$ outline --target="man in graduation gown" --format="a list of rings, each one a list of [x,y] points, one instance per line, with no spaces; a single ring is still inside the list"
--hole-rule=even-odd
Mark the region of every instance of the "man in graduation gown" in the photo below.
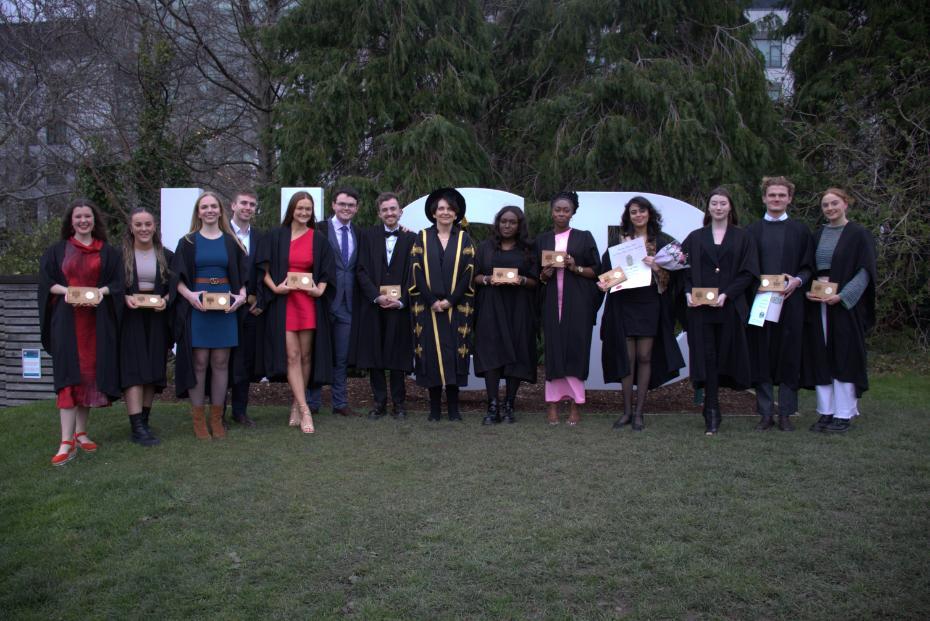
[[[374,406],[367,416],[371,419],[381,419],[387,412],[387,386],[384,372],[389,371],[391,399],[393,403],[392,415],[400,420],[406,418],[405,397],[405,377],[413,369],[413,335],[408,307],[411,266],[410,251],[416,238],[414,233],[402,230],[399,224],[403,211],[395,194],[386,191],[376,198],[376,207],[380,223],[360,233],[356,266],[356,277],[358,286],[353,313],[352,334],[349,363],[356,368],[369,370]],[[398,299],[381,293],[382,286],[389,286],[400,294]]]
[[[813,275],[813,238],[807,226],[800,222],[789,218],[787,211],[794,194],[794,185],[785,177],[765,177],[762,183],[762,198],[767,210],[764,217],[748,226],[747,230],[755,239],[761,275],[783,275],[787,283],[783,294],[774,294],[782,298],[780,316],[777,322],[766,320],[762,326],[748,325],[747,332],[752,368],[752,382],[756,390],[757,410],[761,418],[756,430],[764,431],[774,427],[775,401],[774,386],[779,386],[778,399],[778,427],[785,432],[794,430],[789,418],[797,410],[802,354],[805,303],[803,291]]]
[[[333,352],[332,375],[332,412],[344,416],[355,416],[359,415],[349,406],[347,390],[347,372],[351,334],[353,303],[356,286],[355,272],[358,254],[357,249],[358,244],[356,227],[351,223],[358,211],[359,193],[354,188],[344,187],[336,190],[331,206],[335,216],[319,224],[318,229],[326,238],[333,252],[335,267],[334,280],[328,284],[335,289],[330,304]],[[307,391],[307,402],[313,414],[318,413],[322,400],[321,386],[317,385]]]
[[[251,190],[242,190],[237,192],[231,204],[231,227],[247,252],[247,281],[248,304],[244,305],[237,311],[241,318],[241,342],[234,354],[233,365],[240,365],[240,381],[231,384],[232,420],[248,428],[255,427],[255,423],[247,413],[250,383],[255,371],[255,362],[258,316],[261,312],[256,303],[256,282],[255,259],[257,249],[264,233],[252,225],[252,219],[258,209],[257,194]]]

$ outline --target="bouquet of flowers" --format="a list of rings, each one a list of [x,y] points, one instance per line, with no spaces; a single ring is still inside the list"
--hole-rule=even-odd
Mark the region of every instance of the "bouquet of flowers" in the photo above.
[[[680,270],[688,267],[688,258],[678,242],[673,241],[668,244],[657,251],[655,255],[655,264],[666,270],[673,271]]]

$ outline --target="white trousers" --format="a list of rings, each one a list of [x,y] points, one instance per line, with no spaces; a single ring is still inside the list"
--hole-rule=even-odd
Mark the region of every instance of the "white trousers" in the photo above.
[[[832,384],[816,385],[817,410],[820,415],[830,415],[840,419],[850,419],[859,415],[855,384],[834,379]],[[825,345],[827,341],[827,304],[821,304],[821,315]]]

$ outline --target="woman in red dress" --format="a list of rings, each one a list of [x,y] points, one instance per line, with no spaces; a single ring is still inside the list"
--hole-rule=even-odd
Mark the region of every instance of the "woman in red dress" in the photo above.
[[[106,243],[106,230],[98,208],[87,199],[78,199],[71,204],[63,219],[60,241],[50,247],[42,257],[40,266],[39,307],[43,347],[53,358],[54,381],[61,423],[61,441],[58,452],[52,458],[52,465],[61,465],[71,460],[79,447],[86,452],[95,452],[99,446],[88,438],[87,427],[90,407],[106,407],[120,395],[117,344],[117,325],[123,302],[123,289],[120,252]],[[80,296],[69,296],[69,287],[85,287]]]
[[[306,192],[296,192],[290,201],[281,227],[266,237],[256,259],[256,264],[266,289],[262,304],[265,314],[274,321],[275,308],[283,302],[285,306],[284,339],[286,358],[286,377],[293,394],[289,425],[295,427],[299,426],[304,433],[310,434],[315,432],[312,416],[306,402],[306,390],[310,382],[313,353],[314,336],[317,326],[317,301],[325,292],[327,285],[316,269],[314,257],[328,244],[316,237],[313,198]],[[286,272],[313,273],[312,286],[307,289],[296,288],[289,285]],[[270,327],[267,340],[274,340],[279,330]],[[270,366],[266,373],[274,373],[274,361],[266,361]]]

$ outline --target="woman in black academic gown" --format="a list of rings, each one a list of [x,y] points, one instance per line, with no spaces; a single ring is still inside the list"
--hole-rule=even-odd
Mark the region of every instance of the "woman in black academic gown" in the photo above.
[[[414,366],[417,384],[429,390],[430,410],[428,421],[440,420],[442,391],[445,386],[449,420],[462,420],[459,410],[459,387],[467,383],[471,345],[472,318],[475,311],[473,282],[475,249],[469,236],[459,225],[465,215],[466,207],[464,197],[453,188],[442,188],[434,191],[427,197],[425,211],[433,226],[421,231],[411,251],[412,257],[413,285],[410,290],[410,302],[414,320],[415,356]]]
[[[748,316],[747,292],[759,275],[758,258],[753,239],[747,232],[737,226],[738,218],[729,191],[721,186],[712,191],[704,219],[704,227],[691,232],[682,244],[691,267],[685,270],[685,290],[688,307],[687,320],[691,379],[695,386],[704,388],[704,404],[705,434],[716,435],[721,422],[718,393],[721,386],[737,389],[747,389],[751,382],[751,365],[745,326]],[[711,305],[696,305],[691,293],[694,287],[716,288],[718,293]]]
[[[571,404],[567,424],[574,427],[580,420],[579,406],[585,402],[584,382],[588,377],[591,340],[597,312],[603,297],[595,283],[600,270],[599,252],[591,232],[570,228],[570,220],[579,207],[577,194],[573,192],[560,192],[550,202],[553,230],[538,235],[536,245],[540,266],[542,251],[555,250],[568,252],[562,268],[543,267],[539,273],[542,325],[545,338],[545,365],[546,373],[545,396],[547,403],[547,420],[552,426],[559,423],[557,407],[559,400],[568,399]]]
[[[218,195],[212,192],[204,192],[195,202],[189,233],[180,239],[173,259],[170,295],[175,307],[174,334],[177,345],[175,381],[177,398],[191,397],[193,430],[198,439],[225,438],[222,416],[230,374],[230,358],[232,350],[238,347],[242,320],[236,310],[246,301],[247,253],[230,227],[227,214]],[[202,297],[206,293],[229,295],[227,310],[205,310]],[[206,381],[208,368],[210,372],[210,418],[208,431],[205,412]],[[233,381],[244,379],[234,375]]]
[[[256,268],[260,284],[257,296],[257,308],[262,309],[263,325],[262,354],[263,374],[272,379],[286,377],[292,391],[293,398],[289,425],[300,426],[302,433],[311,434],[315,432],[312,416],[306,401],[306,388],[332,382],[332,351],[329,327],[329,301],[332,297],[332,289],[327,285],[333,278],[335,266],[330,244],[315,226],[314,203],[310,193],[299,191],[291,197],[281,226],[264,237],[256,253]],[[288,271],[313,274],[313,287],[308,290],[291,289],[286,282]]]
[[[117,340],[118,321],[123,309],[123,278],[119,251],[106,243],[106,229],[99,210],[91,201],[81,198],[71,203],[63,218],[60,241],[49,247],[41,258],[38,294],[42,347],[52,356],[54,381],[60,417],[61,439],[58,451],[51,460],[52,465],[62,465],[75,457],[78,448],[93,453],[98,447],[87,435],[89,408],[106,407],[120,395]],[[67,299],[68,287],[88,287],[91,299],[85,302],[85,298]]]
[[[155,394],[162,391],[167,384],[167,355],[171,345],[171,337],[166,310],[170,283],[170,265],[174,254],[163,248],[153,213],[144,207],[136,207],[130,211],[122,245],[123,270],[126,287],[125,303],[126,307],[120,327],[120,378],[130,422],[132,441],[143,446],[159,445],[159,440],[153,435],[149,426],[149,418]],[[158,301],[158,306],[140,306],[135,299],[134,294],[146,294],[150,298]]]
[[[503,421],[509,423],[515,422],[514,404],[520,381],[535,383],[537,371],[535,292],[538,276],[535,248],[529,237],[525,215],[519,207],[506,206],[497,213],[494,220],[492,238],[481,243],[477,250],[475,285],[477,289],[477,310],[475,320],[475,374],[485,379],[488,403],[487,413],[482,424],[494,424]],[[495,282],[492,278],[494,268],[512,268],[517,278],[512,282]],[[499,408],[499,383],[502,378],[506,378],[506,396],[503,407]]]
[[[671,312],[670,273],[655,262],[656,252],[675,240],[661,231],[662,217],[648,199],[637,195],[626,203],[620,224],[622,241],[629,241],[637,237],[643,237],[648,255],[643,261],[652,271],[652,283],[646,287],[623,289],[607,294],[604,314],[601,321],[602,363],[605,382],[621,382],[624,401],[624,414],[614,423],[614,429],[619,429],[632,422],[632,430],[639,431],[644,429],[643,409],[648,390],[660,386],[677,375],[684,362],[675,338]],[[608,251],[602,257],[602,272],[614,269]],[[632,404],[632,389],[634,382],[637,387],[637,401],[634,416]],[[611,289],[598,282],[598,287],[606,293]]]
[[[875,322],[875,284],[877,276],[875,243],[871,233],[863,227],[848,220],[847,211],[852,200],[844,190],[830,187],[821,197],[821,207],[827,223],[815,233],[817,279],[835,283],[839,290],[821,300],[807,293],[808,304],[805,327],[802,370],[802,385],[816,388],[819,418],[810,430],[831,433],[843,433],[849,430],[852,418],[858,415],[858,399],[868,388],[867,361],[865,337]]]

